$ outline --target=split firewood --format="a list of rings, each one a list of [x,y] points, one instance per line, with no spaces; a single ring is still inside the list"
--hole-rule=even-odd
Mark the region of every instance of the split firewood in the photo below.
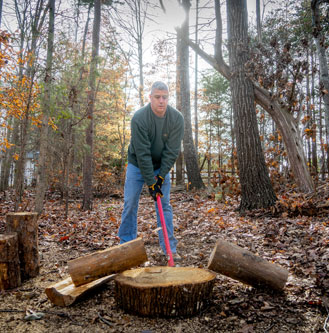
[[[275,264],[271,263],[252,253],[234,244],[232,244],[223,240],[218,240],[208,262],[208,269],[212,270],[254,287],[269,287],[273,289],[279,290],[283,289],[288,277],[288,271],[285,269]]]
[[[6,234],[16,232],[18,236],[18,250],[20,263],[21,275],[22,280],[28,279],[37,276],[39,272],[40,263],[38,249],[38,214],[31,212],[19,212],[17,213],[8,213],[6,217]]]
[[[115,274],[111,274],[113,275],[106,276],[83,285],[76,287],[72,281],[71,276],[61,281],[51,285],[45,289],[45,292],[51,302],[56,305],[64,307],[70,305],[83,298],[87,295],[92,291],[98,288],[114,278]]]
[[[75,286],[79,286],[85,284],[101,277],[120,272],[130,268],[135,267],[147,261],[148,260],[142,239],[138,238],[129,242],[87,255],[70,261],[68,263],[68,271]]]

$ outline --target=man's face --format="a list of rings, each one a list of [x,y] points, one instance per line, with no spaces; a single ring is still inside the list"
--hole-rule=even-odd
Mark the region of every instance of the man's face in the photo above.
[[[168,102],[168,91],[155,89],[149,97],[150,97],[150,101],[152,110],[157,116],[162,117],[165,115],[166,110]]]

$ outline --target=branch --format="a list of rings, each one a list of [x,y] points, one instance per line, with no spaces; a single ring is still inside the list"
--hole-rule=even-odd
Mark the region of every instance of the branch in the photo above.
[[[189,40],[188,43],[191,48],[202,58],[215,69],[225,77],[225,78],[230,79],[230,71],[229,66],[225,63],[223,59],[216,59],[212,56],[208,54],[203,50],[196,44],[191,40]]]
[[[166,13],[166,9],[165,8],[162,0],[159,0],[160,4],[161,7],[164,13]]]
[[[215,50],[215,58],[217,62],[221,62],[223,61],[222,50],[222,22],[221,15],[220,2],[219,0],[215,0],[216,28]]]

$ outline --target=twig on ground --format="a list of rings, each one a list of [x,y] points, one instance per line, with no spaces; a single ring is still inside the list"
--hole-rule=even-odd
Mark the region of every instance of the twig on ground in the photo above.
[[[323,327],[326,333],[328,333],[329,332],[326,328],[328,323],[329,317],[329,313],[324,323],[324,326]]]
[[[97,312],[99,319],[104,323],[109,326],[113,326],[114,324],[102,317],[99,312]]]
[[[328,332],[327,327],[329,319],[329,307],[327,306],[328,302],[328,298],[326,297],[323,298],[323,303],[328,314],[328,315],[324,323],[324,324],[323,328],[326,333],[329,333],[329,330]]]

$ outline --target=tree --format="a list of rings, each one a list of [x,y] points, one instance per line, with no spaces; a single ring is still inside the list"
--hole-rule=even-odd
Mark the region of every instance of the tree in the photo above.
[[[202,79],[202,101],[200,111],[206,114],[206,119],[202,122],[200,122],[200,132],[206,132],[206,136],[204,140],[205,159],[208,158],[208,164],[213,157],[213,154],[209,155],[211,150],[218,156],[218,167],[221,171],[225,166],[224,164],[234,166],[231,155],[231,162],[227,157],[227,153],[234,149],[234,135],[232,138],[231,134],[233,127],[231,123],[232,114],[231,99],[229,85],[229,81],[227,80],[215,70],[206,72]],[[214,148],[215,149],[211,149],[210,140],[211,136]],[[200,146],[200,151],[202,147]]]
[[[329,80],[328,67],[326,53],[326,49],[324,40],[325,36],[323,33],[323,29],[321,25],[321,21],[320,8],[321,3],[328,2],[324,0],[312,0],[311,5],[312,12],[312,16],[313,36],[315,40],[317,52],[319,60],[320,74],[320,91],[323,98],[325,113],[326,136],[326,140],[327,144],[329,140]],[[329,171],[329,149],[327,147],[327,167]]]
[[[195,137],[194,142],[195,140],[196,153],[198,157],[198,146],[199,142],[198,133],[198,86],[198,55],[199,54],[195,53],[195,67],[194,71],[195,75],[194,81],[195,79],[194,96],[194,119]],[[196,23],[195,30],[195,43],[198,44],[198,32],[199,26],[198,28],[199,10],[199,0],[197,0],[196,3],[196,20],[195,25]]]
[[[2,14],[3,0],[0,0],[0,26],[1,28]]]
[[[240,211],[273,206],[276,200],[276,196],[273,189],[265,162],[264,155],[261,146],[256,116],[253,89],[253,85],[250,79],[246,76],[245,65],[248,59],[248,30],[246,0],[232,0],[227,2],[228,32],[228,44],[230,64],[230,81],[234,119],[235,131],[237,143],[237,153],[241,193]]]
[[[31,59],[26,70],[26,76],[30,78],[31,84],[31,88],[36,78],[36,70],[38,55],[38,50],[37,45],[41,35],[41,30],[44,24],[46,15],[49,9],[44,0],[39,0],[36,5],[34,16],[31,12],[31,33],[30,46],[28,40],[27,45],[27,52],[31,55]],[[15,171],[15,189],[16,193],[15,210],[18,210],[18,205],[22,200],[24,181],[25,159],[27,143],[28,143],[28,133],[30,125],[29,115],[33,110],[32,105],[33,99],[33,95],[30,93],[27,101],[25,114],[21,126],[20,149],[20,154]],[[20,16],[19,10],[17,8],[16,15]],[[25,35],[25,31],[22,28],[21,34]],[[17,7],[17,0],[15,0],[16,4]]]
[[[43,202],[47,185],[47,174],[46,169],[48,150],[48,129],[49,117],[51,105],[51,95],[52,73],[53,52],[54,44],[54,25],[55,17],[54,13],[55,9],[55,0],[49,0],[49,17],[48,38],[47,57],[45,74],[44,85],[44,91],[42,107],[42,112],[43,114],[41,127],[40,140],[39,156],[37,176],[36,196],[35,203],[35,211],[40,214],[43,209]]]
[[[99,50],[100,25],[101,21],[101,0],[95,0],[94,7],[94,17],[92,39],[92,53],[89,77],[89,87],[87,103],[87,116],[86,139],[86,147],[84,161],[83,180],[84,196],[82,210],[92,210],[93,194],[93,186],[92,182],[93,174],[93,152],[94,130],[94,109],[96,93],[96,82],[97,66]]]
[[[190,0],[182,0],[181,5],[183,6],[185,13],[185,19],[181,27],[177,32],[178,53],[179,61],[178,59],[179,68],[178,72],[179,76],[179,89],[181,96],[181,111],[184,117],[184,137],[183,139],[184,155],[186,166],[189,185],[192,188],[203,188],[204,186],[199,169],[197,156],[193,140],[191,120],[190,94],[189,71],[189,50],[188,46],[189,26],[189,22]]]
[[[124,13],[117,10],[114,17],[116,25],[124,30],[132,40],[130,44],[131,49],[134,54],[137,50],[137,58],[139,74],[139,83],[137,87],[136,86],[138,92],[140,107],[144,106],[144,59],[143,55],[144,51],[144,47],[143,42],[145,34],[145,27],[146,21],[148,17],[148,9],[150,5],[150,0],[139,1],[141,0],[126,0],[125,2]]]
[[[286,107],[286,105],[279,96],[273,96],[271,92],[263,87],[256,81],[252,80],[255,102],[264,108],[270,115],[275,122],[282,136],[295,180],[301,190],[305,192],[312,192],[314,189],[314,184],[308,169],[307,163],[303,149],[302,139],[298,129],[296,121],[293,116]],[[230,80],[231,78],[230,68],[225,62],[222,55],[222,27],[219,1],[215,0],[215,9],[217,26],[216,31],[215,54],[214,56],[209,55],[191,40],[189,40],[190,47],[202,57],[206,61],[225,77]]]

